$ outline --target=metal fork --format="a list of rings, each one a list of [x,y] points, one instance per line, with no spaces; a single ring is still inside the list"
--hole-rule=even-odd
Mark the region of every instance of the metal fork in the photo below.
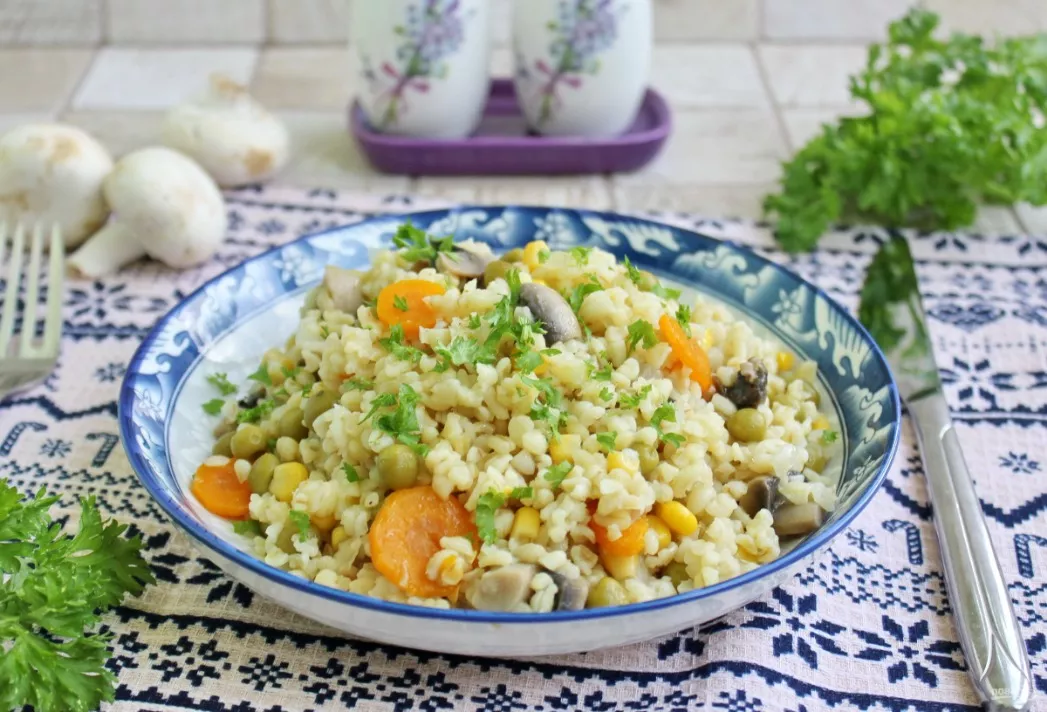
[[[63,276],[64,248],[59,225],[54,225],[50,231],[46,306],[42,339],[36,339],[36,331],[40,298],[40,275],[45,236],[45,230],[39,223],[30,230],[20,223],[16,224],[12,236],[6,223],[0,223],[0,266],[5,260],[5,249],[9,245],[7,279],[0,308],[0,399],[36,384],[46,378],[53,370],[57,362],[62,324],[61,301]],[[14,333],[19,302],[18,296],[23,272],[26,232],[30,232],[28,265],[24,271],[25,281],[23,297],[24,309],[21,320],[21,334],[16,337]]]

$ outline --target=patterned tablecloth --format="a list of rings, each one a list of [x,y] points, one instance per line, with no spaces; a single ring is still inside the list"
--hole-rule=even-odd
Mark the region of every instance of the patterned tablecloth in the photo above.
[[[114,710],[475,710],[789,711],[890,709],[977,710],[950,615],[925,484],[910,424],[884,488],[849,530],[792,582],[716,623],[631,647],[549,659],[487,660],[414,651],[353,639],[287,612],[226,577],[170,524],[137,481],[117,440],[117,397],[120,381],[135,348],[154,321],[204,280],[272,245],[381,211],[401,211],[436,205],[416,198],[359,196],[326,191],[269,188],[229,194],[230,236],[219,257],[200,269],[177,273],[146,263],[104,280],[69,284],[65,300],[65,328],[60,366],[45,384],[0,405],[0,474],[27,491],[45,483],[71,512],[77,496],[97,494],[105,511],[141,529],[158,584],[106,617],[114,638],[111,667],[120,680]],[[912,241],[943,380],[1031,656],[1038,697],[1032,709],[1047,708],[1047,236],[914,235]],[[793,257],[775,249],[766,229],[747,223],[675,214],[656,217],[748,244],[817,283],[852,310],[869,257],[883,235],[873,230],[842,231],[827,238],[817,253]]]

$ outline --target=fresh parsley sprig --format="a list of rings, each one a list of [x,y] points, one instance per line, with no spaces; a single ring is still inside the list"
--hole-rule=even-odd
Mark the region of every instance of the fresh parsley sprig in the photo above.
[[[408,385],[402,383],[397,394],[385,393],[376,396],[370,409],[362,420],[366,421],[374,417],[375,426],[409,447],[422,457],[428,454],[429,448],[421,442],[420,426],[415,408],[420,400],[419,394]],[[393,408],[393,410],[378,414],[383,408]]]
[[[400,252],[401,257],[408,263],[421,262],[434,263],[439,253],[453,251],[453,235],[440,238],[430,235],[425,231],[408,222],[399,226],[393,238],[393,244]]]
[[[684,436],[678,433],[666,433],[662,428],[662,422],[676,423],[677,420],[675,408],[669,403],[664,403],[655,410],[651,417],[650,422],[657,432],[659,439],[668,444],[678,447],[685,442]]]

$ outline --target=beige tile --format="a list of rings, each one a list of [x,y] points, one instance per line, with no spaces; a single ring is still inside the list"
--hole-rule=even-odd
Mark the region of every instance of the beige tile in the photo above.
[[[1021,233],[1021,227],[1012,208],[1004,206],[984,205],[979,207],[974,224],[970,229],[975,232],[987,235],[1011,235]]]
[[[755,40],[759,33],[759,13],[758,0],[656,0],[654,4],[654,25],[656,38],[660,40],[693,40],[698,39],[727,40]]]
[[[133,0],[108,0],[106,35],[111,42],[126,43],[254,43],[264,41],[266,33],[265,0]]]
[[[141,111],[124,109],[117,111],[70,111],[60,116],[62,121],[79,127],[91,134],[105,146],[115,159],[134,150],[159,142],[159,131],[164,112],[158,111]]]
[[[666,96],[671,106],[677,109],[684,108],[766,107],[769,103],[753,52],[746,44],[660,44],[654,48],[651,80],[653,85]]]
[[[489,63],[489,73],[492,78],[512,78],[514,75],[514,56],[512,50],[507,47],[494,47],[491,52]]]
[[[994,0],[990,2],[983,0],[925,0],[925,6],[941,15],[943,29],[991,35],[998,33],[1004,35],[1026,35],[1047,31],[1047,4],[1041,0]]]
[[[804,108],[784,109],[781,113],[787,136],[790,145],[794,151],[798,149],[821,132],[822,125],[826,123],[833,123],[843,116],[856,115],[860,110],[856,107],[835,109],[821,108]]]
[[[348,130],[344,112],[278,112],[279,116],[286,122],[291,136],[291,161],[277,179],[283,184],[316,187],[344,188],[367,191],[405,193],[410,185],[406,176],[392,176],[376,173],[362,154]]]
[[[613,193],[616,209],[632,212],[645,211],[662,211],[687,212],[715,218],[736,218],[759,219],[762,214],[761,208],[763,197],[775,188],[775,184],[701,185],[652,186],[621,184],[616,177],[613,181]]]
[[[763,0],[763,37],[771,39],[812,40],[871,40],[885,38],[888,23],[903,15],[913,3],[909,0]]]
[[[276,47],[263,50],[252,83],[252,94],[267,107],[305,110],[326,109],[344,109],[349,102],[351,94],[357,83],[357,61],[354,53],[343,47],[310,48],[304,47]]]
[[[268,0],[269,26],[269,37],[272,42],[281,43],[345,43],[348,37],[349,19],[348,0]]]
[[[102,0],[1,0],[0,5],[0,45],[92,45],[102,41]]]
[[[1026,203],[1020,203],[1015,208],[1020,223],[1026,233],[1042,236],[1047,236],[1047,206],[1036,207]]]
[[[511,44],[512,31],[511,22],[511,13],[512,7],[511,3],[519,0],[491,0],[490,16],[492,41],[495,46],[506,46]]]
[[[243,84],[249,83],[257,57],[257,51],[249,48],[201,48],[139,49],[107,47],[100,51],[74,99],[73,108],[80,109],[127,108],[142,109],[165,109],[205,91],[210,73],[222,73]]]
[[[616,178],[619,185],[725,185],[766,183],[777,179],[780,162],[787,154],[787,146],[772,112],[764,110],[739,109],[727,110],[679,111],[675,114],[673,132],[659,156],[649,166],[634,173],[621,175]]]
[[[786,107],[831,106],[845,106],[851,103],[849,95],[849,76],[859,71],[865,62],[866,50],[864,46],[852,45],[827,46],[805,45],[760,45],[757,51],[775,99],[779,106]]]
[[[611,196],[607,180],[601,176],[535,176],[455,177],[433,176],[418,178],[415,189],[420,195],[464,203],[563,206],[593,209],[607,209],[611,207]]]
[[[55,112],[61,109],[67,101],[89,65],[95,51],[87,49],[50,49],[26,48],[22,49],[0,49],[0,111],[32,111]]]
[[[41,123],[48,123],[54,121],[55,119],[53,114],[32,112],[34,113],[0,113],[0,135],[16,127],[24,124]]]

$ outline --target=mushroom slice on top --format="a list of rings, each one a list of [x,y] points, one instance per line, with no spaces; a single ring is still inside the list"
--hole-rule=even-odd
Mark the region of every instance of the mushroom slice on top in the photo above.
[[[350,270],[332,265],[326,265],[322,284],[327,290],[331,298],[333,306],[338,310],[354,314],[363,303],[364,299],[360,285],[361,274],[354,270]]]
[[[806,535],[820,528],[825,522],[826,511],[817,504],[810,502],[799,504],[788,503],[781,506],[774,512],[774,522],[773,527],[780,538]]]
[[[557,588],[557,593],[554,600],[554,610],[565,611],[581,610],[585,605],[589,590],[589,583],[581,577],[571,578],[551,570],[543,569],[552,579]]]
[[[738,501],[738,506],[752,518],[762,509],[774,510],[777,503],[779,481],[777,477],[772,475],[763,475],[755,478],[748,482],[748,488],[746,492]]]
[[[452,252],[441,252],[437,258],[437,266],[441,271],[462,279],[478,279],[483,277],[486,266],[493,258],[483,256],[471,250],[456,246]]]
[[[526,601],[531,590],[530,585],[536,571],[534,565],[524,564],[512,564],[489,570],[465,590],[465,598],[474,609],[490,611],[511,611]]]
[[[545,331],[545,341],[549,345],[581,338],[582,334],[580,322],[568,303],[557,291],[545,285],[534,283],[522,284],[520,291],[520,300],[531,312],[535,319],[543,324]]]

